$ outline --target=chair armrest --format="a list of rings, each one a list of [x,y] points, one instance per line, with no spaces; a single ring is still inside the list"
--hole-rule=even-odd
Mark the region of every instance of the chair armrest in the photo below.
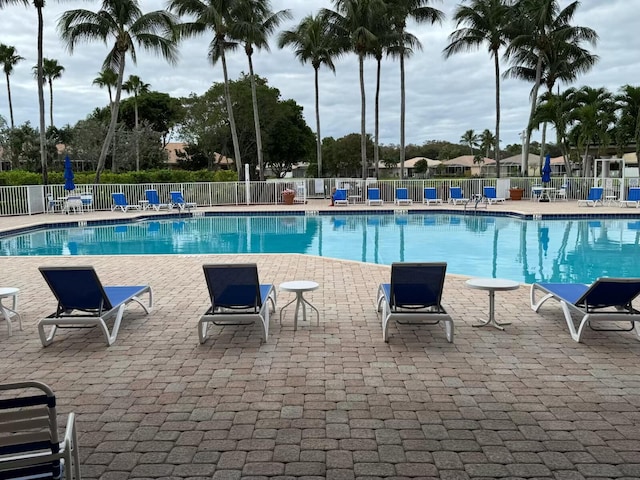
[[[65,435],[63,440],[61,443],[61,453],[63,453],[66,458],[70,460],[70,464],[65,464],[64,474],[66,480],[81,480],[80,470],[77,434],[75,422],[75,413],[69,413],[65,430]]]

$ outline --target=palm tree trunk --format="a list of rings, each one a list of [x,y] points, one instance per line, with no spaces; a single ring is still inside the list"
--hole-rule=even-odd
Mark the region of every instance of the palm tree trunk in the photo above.
[[[400,110],[401,108],[400,125],[400,180],[404,179],[405,148],[405,80],[404,57],[404,53],[400,51],[400,79],[401,101]]]
[[[114,136],[116,127],[119,109],[119,105],[121,94],[125,65],[124,54],[120,61],[116,91],[116,97],[111,110],[111,119],[105,140],[103,143],[96,170],[95,184],[100,184],[100,175],[104,169],[106,157],[108,152],[109,146]]]
[[[264,181],[264,165],[261,135],[261,129],[259,115],[255,78],[253,69],[252,56],[248,54],[249,69],[252,94],[252,100],[256,138],[257,155],[259,171],[259,177],[261,181]]]
[[[50,78],[48,81],[50,93],[50,126],[52,127],[54,126],[53,117],[53,96],[52,81]]]
[[[543,57],[539,55],[539,57],[536,69],[536,76],[534,86],[531,95],[531,108],[526,129],[525,143],[523,147],[524,165],[524,170],[523,175],[528,177],[528,161],[530,145],[531,133],[532,132],[531,125],[533,117],[534,116],[537,103],[538,92],[541,81],[542,71],[542,63]]]
[[[11,92],[10,85],[9,75],[10,74],[6,73],[7,89],[8,95],[8,99],[10,115],[11,128],[13,129],[15,128],[14,121]]]
[[[361,51],[359,54],[359,73],[361,96],[361,151],[362,173],[362,178],[365,179],[367,175],[367,167],[366,144],[366,100],[365,95],[364,72],[364,55]]]
[[[45,115],[43,84],[43,72],[42,68],[43,62],[43,15],[42,10],[45,2],[42,2],[42,6],[37,5],[38,26],[37,47],[37,74],[39,114],[39,124],[40,130],[39,134],[40,140],[40,151],[42,175],[44,185],[48,185],[47,157],[46,148]]]
[[[379,176],[379,103],[380,89],[381,67],[381,59],[379,56],[377,59],[376,83],[375,104],[375,110],[374,114],[375,118],[375,130],[374,134],[375,138],[374,149],[374,154],[375,176],[377,179]]]
[[[496,175],[499,179],[501,174],[500,167],[500,121],[501,117],[500,98],[500,68],[497,48],[493,53],[494,59],[495,80],[496,84],[496,113],[495,136],[495,144],[494,159],[496,163]]]
[[[589,177],[590,175],[590,166],[588,158],[590,143],[589,139],[586,144],[586,147],[583,162],[582,176],[585,177]]]
[[[239,180],[242,176],[242,164],[239,143],[233,111],[230,93],[226,59],[224,49],[221,50],[221,60],[223,69],[224,83],[224,87],[227,109],[231,132],[236,166]]]
[[[137,100],[137,94],[134,94],[134,99],[135,133],[135,137],[136,159],[136,171],[140,171],[140,162],[139,139],[139,118]]]
[[[317,153],[318,177],[322,177],[322,145],[320,123],[319,100],[319,67],[314,66],[315,79],[315,109],[316,121],[317,143]]]
[[[539,158],[540,174],[542,174],[542,168],[545,157],[546,149],[546,141],[547,121],[543,122],[543,126],[541,136],[541,150]]]

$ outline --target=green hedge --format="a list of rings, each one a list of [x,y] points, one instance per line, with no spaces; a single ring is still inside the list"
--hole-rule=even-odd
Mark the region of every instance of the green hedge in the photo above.
[[[101,176],[101,184],[133,184],[156,183],[179,183],[202,182],[228,182],[237,181],[237,174],[233,171],[219,171],[213,172],[206,170],[195,171],[175,170],[154,170],[146,171],[119,173],[104,172]],[[0,186],[13,186],[42,184],[42,178],[40,174],[20,170],[0,171]],[[93,184],[95,180],[95,172],[74,172],[74,180],[75,184]],[[64,172],[49,172],[49,185],[64,184]]]

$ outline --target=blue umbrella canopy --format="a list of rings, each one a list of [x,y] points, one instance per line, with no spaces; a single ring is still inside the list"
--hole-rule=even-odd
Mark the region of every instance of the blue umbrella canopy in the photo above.
[[[543,183],[549,183],[551,180],[551,173],[550,156],[548,153],[545,157],[545,159],[544,164],[542,170],[542,178],[541,178]]]
[[[71,162],[69,156],[65,156],[64,175],[65,182],[64,187],[66,191],[71,191],[75,190],[74,175]]]

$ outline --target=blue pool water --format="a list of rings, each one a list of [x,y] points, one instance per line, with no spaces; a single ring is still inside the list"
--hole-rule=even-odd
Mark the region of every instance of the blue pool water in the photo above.
[[[448,273],[505,278],[530,283],[535,281],[580,282],[590,283],[599,276],[640,277],[640,219],[585,220],[522,220],[508,217],[468,216],[445,214],[407,215],[280,216],[226,216],[151,220],[125,224],[56,229],[43,229],[11,237],[0,239],[0,255],[54,255],[195,254],[298,253],[383,264],[399,261],[447,261]]]

